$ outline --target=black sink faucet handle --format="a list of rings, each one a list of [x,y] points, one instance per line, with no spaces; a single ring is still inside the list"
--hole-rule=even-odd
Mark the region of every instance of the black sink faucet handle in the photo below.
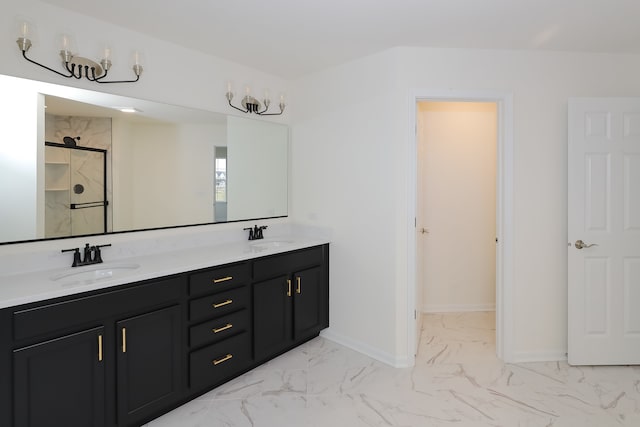
[[[94,248],[94,254],[93,263],[102,263],[103,261],[101,257],[101,248],[105,247],[109,247],[112,245],[110,244],[105,244],[103,245],[96,245]]]
[[[74,252],[73,256],[74,256],[73,260],[72,267],[75,267],[82,263],[81,262],[80,249],[78,248],[70,248],[72,249],[67,249],[61,250],[62,253],[69,252]]]
[[[259,226],[261,227],[257,227],[257,230],[255,234],[257,234],[256,239],[262,239],[264,238],[263,234],[263,230],[267,228],[267,226]]]
[[[254,240],[255,238],[253,229],[250,227],[246,228],[243,228],[243,230],[247,230],[249,231],[249,235],[248,240]]]

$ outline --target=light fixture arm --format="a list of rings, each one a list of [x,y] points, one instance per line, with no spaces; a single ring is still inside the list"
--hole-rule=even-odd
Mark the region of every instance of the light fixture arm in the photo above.
[[[31,45],[31,43],[26,39],[28,43],[29,42],[26,49],[22,48],[22,54],[24,58],[25,59],[30,62],[43,68],[53,72],[63,77],[68,78],[73,77],[73,74],[71,73],[68,75],[62,73],[58,71],[39,63],[27,57],[26,53],[28,49]],[[20,39],[18,39],[18,43],[20,46]]]
[[[230,106],[235,109],[244,113],[248,113],[250,111],[247,109],[242,109],[233,105],[231,102],[233,98],[234,95],[231,91],[227,92],[226,97]]]
[[[130,80],[104,81],[105,76],[106,78],[112,62],[107,58],[101,60],[100,64],[86,58],[74,56],[71,52],[65,49],[60,51],[60,54],[64,67],[69,74],[65,74],[33,60],[28,57],[27,53],[32,45],[31,41],[25,37],[19,37],[16,41],[24,59],[32,63],[63,77],[68,78],[82,79],[83,77],[90,81],[103,84],[116,83],[133,83],[138,81],[143,70],[143,66],[137,63],[132,67],[137,78]]]
[[[244,113],[252,113],[263,116],[272,116],[279,115],[283,114],[285,108],[285,104],[281,97],[280,108],[280,112],[276,113],[266,113],[270,105],[270,101],[267,97],[263,101],[265,106],[263,110],[260,111],[261,106],[259,101],[250,95],[248,93],[242,100],[241,104],[244,108],[240,108],[232,104],[232,100],[234,96],[233,92],[229,89],[226,94],[226,98],[230,106],[235,109]]]

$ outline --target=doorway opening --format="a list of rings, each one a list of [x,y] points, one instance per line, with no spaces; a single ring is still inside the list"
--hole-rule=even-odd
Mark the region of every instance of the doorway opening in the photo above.
[[[419,137],[418,132],[419,103],[424,101],[437,102],[473,102],[492,103],[496,106],[497,128],[497,139],[495,171],[496,190],[495,195],[495,278],[495,329],[496,355],[506,363],[514,360],[513,349],[514,326],[513,317],[513,220],[513,98],[511,93],[465,92],[447,91],[443,93],[426,90],[413,91],[410,97],[411,128],[417,131],[410,136],[409,147],[409,169],[408,226],[408,335],[408,365],[414,365],[420,333],[420,314],[423,309],[418,256],[419,246],[423,229],[429,229],[423,225],[418,226],[418,209],[419,205],[418,186]]]
[[[496,249],[497,102],[441,101],[418,101],[417,106],[417,272],[416,296],[418,312],[423,313],[417,355],[420,359],[433,357],[448,358],[447,349],[451,350],[454,346],[424,345],[437,335],[446,342],[446,336],[451,335],[457,345],[468,346],[473,343],[475,352],[495,354]],[[437,350],[437,355],[432,355],[432,350]]]

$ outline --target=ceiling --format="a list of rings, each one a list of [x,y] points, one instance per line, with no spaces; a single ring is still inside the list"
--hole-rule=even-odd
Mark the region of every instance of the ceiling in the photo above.
[[[287,79],[293,79],[318,70],[393,47],[414,46],[457,48],[534,49],[626,53],[640,53],[640,1],[635,0],[284,0],[111,0],[102,2],[82,0],[42,0],[47,3],[62,7],[158,38],[239,63]]]

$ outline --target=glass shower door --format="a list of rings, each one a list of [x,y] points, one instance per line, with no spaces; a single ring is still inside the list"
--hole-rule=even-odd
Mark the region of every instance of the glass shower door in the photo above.
[[[71,190],[70,196],[71,222],[71,236],[101,233],[106,232],[106,213],[104,153],[100,152],[71,149]]]
[[[45,237],[64,237],[103,233],[107,231],[107,217],[106,166],[106,150],[84,147],[72,147],[46,141],[45,154]]]

